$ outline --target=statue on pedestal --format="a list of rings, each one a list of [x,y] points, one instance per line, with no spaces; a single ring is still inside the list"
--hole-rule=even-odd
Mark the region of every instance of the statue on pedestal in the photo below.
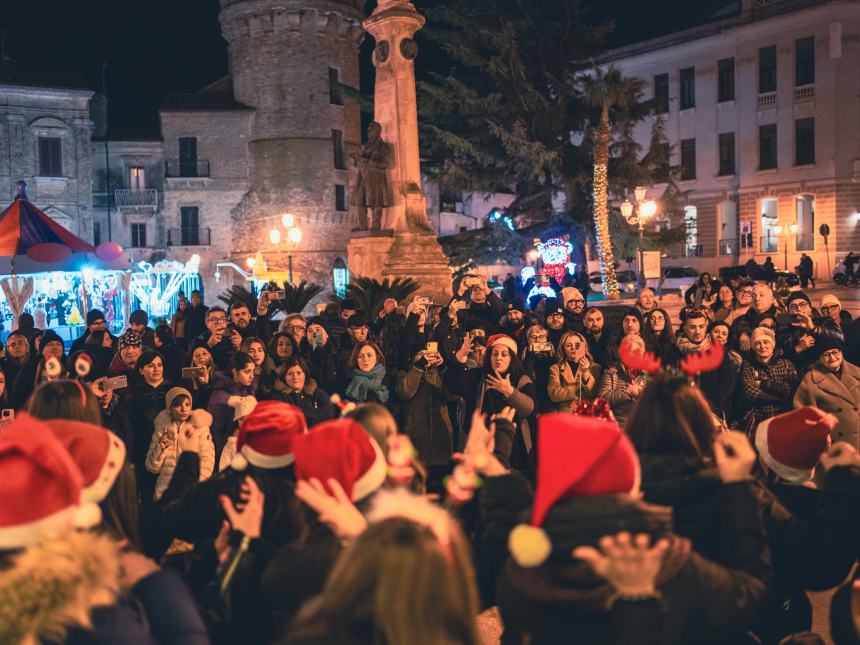
[[[357,181],[352,193],[351,201],[358,209],[358,226],[355,230],[367,230],[380,231],[382,222],[382,209],[392,205],[388,176],[388,171],[392,164],[392,153],[390,145],[381,139],[382,127],[378,122],[371,122],[367,129],[368,140],[361,150],[351,155],[357,170]],[[368,210],[371,210],[371,221],[368,227]]]

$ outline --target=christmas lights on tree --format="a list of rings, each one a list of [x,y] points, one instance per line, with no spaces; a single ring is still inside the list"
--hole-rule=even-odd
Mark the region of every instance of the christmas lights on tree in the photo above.
[[[593,164],[593,202],[596,238],[604,296],[608,298],[619,298],[619,291],[614,266],[614,260],[609,229],[607,197],[607,166],[603,164]]]

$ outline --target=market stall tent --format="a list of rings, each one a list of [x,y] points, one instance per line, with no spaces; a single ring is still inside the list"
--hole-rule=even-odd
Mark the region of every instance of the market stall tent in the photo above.
[[[0,275],[39,273],[53,271],[80,271],[86,268],[101,270],[129,270],[128,260],[121,254],[114,257],[101,253],[97,253],[97,249],[61,226],[24,197],[19,196],[0,215]]]

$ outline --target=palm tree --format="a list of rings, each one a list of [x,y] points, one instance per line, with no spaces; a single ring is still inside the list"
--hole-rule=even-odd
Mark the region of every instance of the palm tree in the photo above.
[[[297,313],[301,313],[314,297],[323,291],[323,288],[312,282],[303,280],[297,285],[293,285],[286,281],[279,286],[274,283],[270,283],[266,288],[271,291],[284,291],[284,299],[272,301],[270,308],[271,315],[281,310],[286,314]]]
[[[396,278],[391,281],[387,278],[381,281],[374,279],[362,277],[354,277],[346,288],[346,297],[355,300],[359,310],[363,311],[373,320],[382,308],[387,298],[393,298],[399,302],[406,300],[410,295],[419,290],[420,284],[411,278]],[[334,302],[339,303],[341,299],[333,295],[330,299]]]
[[[605,71],[596,65],[590,74],[582,79],[584,98],[587,104],[599,112],[598,122],[594,129],[593,142],[593,215],[604,296],[614,299],[620,298],[614,264],[614,256],[609,228],[608,200],[607,196],[609,159],[614,127],[624,121],[626,116],[641,106],[642,81],[634,78],[625,78],[618,69],[610,65]]]

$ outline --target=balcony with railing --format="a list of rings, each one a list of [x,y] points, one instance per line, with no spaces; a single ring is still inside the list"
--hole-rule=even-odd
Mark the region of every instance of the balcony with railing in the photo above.
[[[719,255],[733,255],[737,252],[738,248],[738,240],[734,239],[723,239],[719,241]]]
[[[775,91],[770,92],[760,93],[758,96],[757,105],[757,109],[761,110],[775,108],[777,101],[777,92]]]
[[[760,252],[765,253],[775,253],[778,249],[778,240],[777,236],[773,235],[774,236],[764,236],[760,237]]]
[[[158,190],[154,189],[118,189],[114,191],[114,202],[116,207],[120,210],[150,210],[154,212],[158,210],[159,200]]]
[[[209,228],[195,227],[197,228],[173,228],[168,230],[167,245],[172,247],[179,246],[209,246],[211,243],[211,232]]]
[[[209,178],[210,174],[209,160],[186,161],[178,159],[167,159],[165,162],[165,177],[170,179],[181,178],[179,179]]]
[[[814,102],[815,98],[815,84],[808,84],[806,85],[796,86],[794,89],[794,104],[799,104],[811,102]]]

